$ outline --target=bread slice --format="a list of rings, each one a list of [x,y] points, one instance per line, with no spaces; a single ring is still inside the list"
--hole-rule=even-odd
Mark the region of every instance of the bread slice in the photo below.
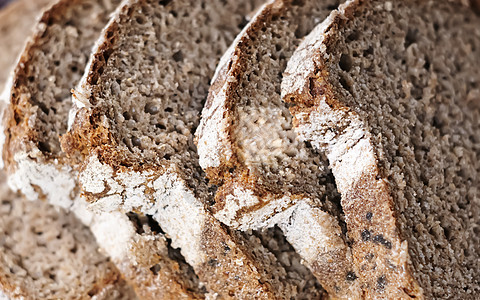
[[[0,175],[0,230],[3,234],[0,238],[0,299],[85,299],[89,298],[102,299],[136,299],[134,292],[120,277],[118,271],[107,257],[98,252],[98,247],[90,231],[72,214],[40,201],[33,202],[25,200],[7,188],[5,182],[5,175],[2,171]]]
[[[270,1],[245,28],[219,64],[202,116],[200,125],[196,133],[200,164],[205,170],[209,179],[220,186],[213,207],[216,217],[226,224],[242,230],[265,228],[277,225],[281,228],[289,241],[331,296],[340,297],[355,296],[358,290],[355,280],[357,272],[350,259],[350,252],[340,225],[343,217],[339,205],[339,200],[332,177],[328,173],[327,161],[307,145],[298,139],[292,127],[290,113],[280,97],[280,85],[283,71],[290,56],[303,37],[338,5],[340,1]]]
[[[8,71],[13,67],[18,56],[28,37],[31,34],[38,16],[41,14],[42,9],[46,7],[53,0],[17,0],[0,9],[0,45],[4,45],[1,47],[0,66],[0,88],[0,92],[3,91],[4,85],[9,75]],[[21,16],[21,22],[19,22],[19,16]]]
[[[44,13],[33,37],[24,51],[13,75],[12,85],[8,91],[10,101],[7,113],[6,142],[4,155],[10,175],[10,184],[21,191],[31,200],[43,198],[51,203],[73,211],[92,231],[104,252],[110,256],[128,282],[132,284],[140,297],[147,298],[200,298],[204,295],[199,285],[198,279],[185,262],[169,255],[167,240],[162,232],[154,232],[148,224],[141,224],[136,231],[137,224],[121,213],[107,213],[100,215],[95,215],[88,211],[83,200],[78,198],[78,190],[76,186],[76,171],[67,162],[59,146],[58,136],[66,130],[70,99],[70,90],[77,82],[85,66],[92,47],[102,28],[107,22],[109,14],[119,2],[81,0],[83,1],[60,1]],[[161,267],[162,273],[156,270]]]
[[[64,156],[61,151],[58,136],[66,131],[67,127],[66,119],[71,105],[70,97],[72,88],[82,75],[92,47],[101,30],[109,20],[109,15],[120,1],[116,0],[106,1],[77,0],[73,1],[58,1],[42,15],[31,38],[24,49],[4,94],[9,105],[4,122],[5,130],[5,145],[3,149],[3,159],[9,175],[9,184],[13,190],[20,191],[30,199],[47,198],[51,203],[68,209],[74,204],[70,199],[75,199],[75,182],[71,175],[72,168],[64,163]]]
[[[5,181],[5,173],[0,173],[0,226],[2,234],[0,238],[0,299],[5,299],[22,297],[26,299],[50,298],[93,297],[100,299],[135,299],[136,297],[131,288],[120,279],[118,272],[109,260],[98,252],[96,243],[91,234],[79,221],[70,214],[58,210],[45,203],[38,202],[34,203],[25,200],[8,190]],[[12,69],[19,51],[32,31],[36,17],[50,1],[19,0],[14,2],[0,12],[0,70],[0,88],[2,88],[7,74],[6,70]]]
[[[351,1],[317,28],[306,38],[288,64],[282,87],[283,98],[294,105],[291,109],[298,132],[315,147],[326,152],[342,198],[349,234],[353,238],[355,261],[361,267],[358,276],[368,298],[478,299],[480,292],[480,205],[476,191],[479,185],[480,81],[480,17],[469,8],[452,1],[412,1]]]
[[[285,270],[275,257],[254,236],[246,237],[225,227],[214,218],[206,208],[213,199],[214,190],[208,187],[198,162],[193,136],[217,61],[245,22],[245,17],[259,1],[138,1],[126,2],[105,31],[95,50],[85,76],[74,92],[75,107],[72,111],[71,130],[62,139],[62,147],[70,155],[84,160],[79,180],[85,195],[92,203],[89,207],[104,211],[118,210],[141,212],[152,217],[171,240],[173,247],[178,248],[209,291],[223,297],[252,298],[294,298],[298,288],[287,278]]]

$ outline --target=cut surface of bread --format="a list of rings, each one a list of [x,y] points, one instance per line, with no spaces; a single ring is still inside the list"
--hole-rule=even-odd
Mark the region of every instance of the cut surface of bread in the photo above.
[[[2,92],[10,70],[14,65],[22,48],[25,44],[27,39],[32,32],[35,24],[42,11],[41,10],[54,0],[16,0],[0,10],[0,46],[1,44],[0,67],[0,92]]]
[[[115,299],[136,299],[133,291],[120,277],[118,271],[107,257],[98,252],[98,247],[90,231],[72,214],[40,201],[33,202],[23,199],[18,195],[10,191],[5,185],[5,176],[2,171],[0,187],[0,231],[2,235],[0,239],[0,293],[11,299]]]
[[[245,28],[221,60],[214,78],[196,135],[200,164],[205,170],[209,179],[220,186],[213,207],[215,216],[227,225],[243,230],[265,228],[277,225],[282,229],[286,237],[331,296],[344,297],[356,295],[357,287],[355,282],[356,272],[350,258],[350,253],[341,225],[343,218],[332,177],[328,175],[327,161],[297,137],[292,127],[290,113],[280,97],[280,86],[283,72],[289,58],[303,37],[339,5],[339,1],[270,1]]]
[[[109,13],[113,11],[119,1],[108,1],[100,2],[85,0],[87,1],[59,1],[44,13],[31,40],[24,51],[13,76],[13,83],[10,88],[10,102],[8,107],[6,125],[7,141],[4,152],[10,177],[10,184],[21,191],[31,200],[41,199],[74,212],[92,231],[103,251],[110,256],[128,282],[133,285],[137,294],[143,298],[200,298],[204,297],[195,274],[186,268],[188,265],[168,255],[168,247],[163,233],[152,231],[148,224],[140,225],[141,230],[136,230],[137,224],[120,212],[97,215],[88,211],[84,200],[79,198],[77,193],[75,164],[67,165],[64,155],[60,150],[58,138],[66,129],[71,98],[70,89],[77,83],[85,66],[93,44],[100,34],[100,30],[107,22]],[[159,266],[164,271],[158,272]]]
[[[353,251],[356,263],[361,267],[358,276],[368,298],[478,299],[480,292],[480,204],[477,192],[480,182],[480,74],[480,17],[469,8],[452,1],[349,1],[339,12],[333,14],[304,40],[288,64],[282,85],[283,99],[293,104],[291,109],[298,132],[315,147],[326,152],[341,195],[349,234],[353,239]]]
[[[245,17],[259,1],[127,1],[107,28],[93,53],[87,72],[74,92],[74,104],[70,121],[70,131],[62,139],[62,147],[72,157],[84,160],[79,178],[84,194],[92,203],[89,207],[102,211],[120,210],[141,212],[152,217],[171,240],[172,247],[179,248],[187,263],[191,265],[209,292],[220,297],[255,298],[293,298],[299,291],[275,256],[254,237],[247,237],[224,226],[213,217],[206,208],[213,199],[214,190],[208,186],[199,165],[192,134],[198,125],[201,110],[208,91],[209,82],[218,60],[245,22]]]

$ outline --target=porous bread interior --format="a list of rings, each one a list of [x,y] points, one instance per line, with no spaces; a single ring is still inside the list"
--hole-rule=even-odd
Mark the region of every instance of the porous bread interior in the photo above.
[[[311,271],[303,264],[301,258],[287,241],[279,227],[275,227],[261,231],[253,231],[252,234],[261,240],[262,244],[271,252],[275,255],[278,260],[285,269],[286,274],[284,276],[294,283],[297,288],[295,294],[291,295],[291,299],[318,299],[325,295],[325,292]]]
[[[174,163],[185,172],[185,179],[189,185],[198,195],[207,194],[207,188],[202,177],[202,171],[198,164],[198,157],[192,136],[199,122],[200,114],[217,61],[240,30],[237,26],[243,23],[243,17],[253,9],[260,1],[247,1],[242,5],[235,4],[235,1],[216,1],[139,1],[137,7],[128,11],[120,16],[118,33],[112,33],[113,44],[115,48],[112,55],[108,57],[105,65],[90,78],[92,103],[97,114],[107,118],[110,128],[109,133],[119,152],[131,153],[131,158],[119,163],[124,165],[135,166],[148,164],[153,165],[167,161]],[[185,28],[181,32],[176,28]],[[204,9],[205,5],[212,9]]]
[[[13,66],[21,49],[24,45],[27,38],[32,32],[37,17],[43,7],[54,0],[39,0],[35,1],[27,0],[16,0],[0,10],[0,46],[2,55],[0,57],[0,80],[0,93],[2,92],[10,70]],[[19,18],[21,15],[21,22],[19,22]]]
[[[235,120],[232,127],[232,133],[238,158],[240,162],[236,167],[241,170],[248,169],[263,187],[273,193],[286,192],[297,194],[305,193],[318,200],[322,199],[325,192],[325,184],[326,160],[298,138],[292,127],[291,116],[280,96],[280,88],[283,72],[289,59],[302,39],[315,25],[323,20],[340,2],[335,0],[328,1],[285,1],[280,11],[273,10],[264,21],[266,25],[257,24],[254,33],[239,49],[245,53],[238,54],[245,57],[238,67],[240,75],[235,90],[230,92],[227,101],[232,101]]]
[[[71,214],[59,208],[55,208],[44,202],[38,201],[33,202],[22,199],[17,195],[8,191],[4,183],[2,183],[2,200],[0,204],[0,230],[5,234],[0,241],[0,271],[1,285],[13,296],[17,292],[29,299],[56,299],[88,298],[100,294],[109,285],[116,284],[118,274],[113,264],[104,256],[98,252],[98,247],[90,231]],[[110,294],[119,294],[112,290]]]
[[[469,10],[444,1],[372,1],[367,3],[361,15],[354,17],[352,21],[339,29],[340,40],[328,45],[329,60],[327,65],[330,81],[333,85],[336,97],[359,114],[371,133],[382,177],[387,178],[397,211],[396,217],[401,237],[407,240],[415,278],[419,281],[427,298],[471,298],[480,293],[480,260],[478,254],[480,250],[480,206],[476,192],[479,185],[480,115],[480,78],[478,74],[480,53],[480,19]]]
[[[101,30],[108,20],[109,14],[118,4],[119,0],[98,1],[88,0],[61,1],[42,17],[38,30],[46,29],[38,36],[34,37],[34,43],[22,57],[23,64],[17,67],[14,87],[11,93],[15,114],[13,123],[10,127],[12,139],[24,139],[27,135],[41,152],[47,155],[52,155],[58,158],[62,155],[58,136],[66,132],[68,115],[71,105],[71,90],[81,77],[88,60],[91,49]]]

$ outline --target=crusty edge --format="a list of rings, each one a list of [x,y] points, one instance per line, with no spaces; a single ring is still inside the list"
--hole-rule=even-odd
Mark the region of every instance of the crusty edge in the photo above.
[[[247,59],[244,49],[251,44],[251,38],[261,33],[260,29],[272,14],[280,14],[289,9],[289,1],[276,1],[268,2],[241,32],[231,47],[225,54],[217,68],[202,115],[201,121],[196,133],[196,141],[201,165],[211,182],[221,185],[216,197],[217,203],[212,209],[218,219],[228,225],[241,230],[264,228],[279,225],[286,235],[287,239],[301,256],[322,285],[333,298],[359,297],[359,288],[355,281],[356,268],[352,264],[350,250],[342,238],[333,238],[341,232],[337,220],[313,206],[304,205],[311,200],[298,195],[279,194],[268,190],[264,186],[257,184],[247,170],[236,169],[237,166],[242,165],[236,152],[236,141],[232,130],[236,116],[233,108],[236,91]],[[297,213],[311,217],[310,226],[305,226],[300,222],[293,222]],[[305,238],[300,239],[297,235],[301,231]]]
[[[68,119],[68,128],[66,133],[60,137],[61,146],[66,155],[72,159],[79,156],[84,157],[88,156],[88,151],[89,147],[106,144],[110,144],[115,140],[110,137],[107,121],[102,119],[99,128],[93,132],[88,129],[88,122],[90,118],[99,118],[92,109],[92,92],[93,86],[98,78],[99,71],[106,65],[110,55],[114,50],[118,37],[117,32],[119,19],[121,15],[126,13],[131,6],[139,0],[124,0],[118,7],[102,31],[94,45],[83,75],[76,87],[72,91],[72,105]]]
[[[423,297],[423,291],[412,274],[407,242],[402,240],[399,234],[396,222],[394,206],[387,179],[381,177],[378,167],[376,154],[369,130],[355,112],[345,105],[336,97],[330,84],[326,64],[328,57],[327,49],[339,38],[337,29],[346,24],[360,12],[366,0],[350,0],[339,8],[339,13],[332,13],[328,19],[309,34],[301,44],[288,64],[282,84],[282,97],[285,101],[295,104],[290,110],[294,117],[294,125],[301,136],[317,148],[326,152],[339,190],[342,196],[342,204],[346,217],[349,236],[354,240],[353,251],[356,264],[360,266],[370,264],[369,259],[371,253],[380,254],[385,260],[376,259],[376,272],[367,267],[360,269],[359,277],[364,286],[366,298],[382,297],[387,294],[391,297],[398,298]],[[385,264],[392,264],[397,267],[393,268]]]

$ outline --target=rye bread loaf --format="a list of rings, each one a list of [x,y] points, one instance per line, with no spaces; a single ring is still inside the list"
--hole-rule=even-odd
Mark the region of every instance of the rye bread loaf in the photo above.
[[[148,223],[138,226],[122,213],[105,213],[97,216],[88,211],[84,200],[78,197],[76,186],[76,173],[72,165],[65,165],[67,161],[60,150],[58,136],[66,130],[70,100],[70,90],[77,82],[85,66],[93,44],[100,34],[100,30],[107,22],[109,13],[113,11],[118,1],[60,1],[44,13],[31,40],[26,47],[14,72],[11,86],[6,94],[10,100],[5,121],[6,142],[4,155],[10,175],[9,182],[20,190],[31,200],[42,198],[51,203],[73,211],[92,231],[104,252],[110,256],[128,282],[134,286],[137,294],[143,298],[202,298],[204,293],[199,286],[198,279],[185,263],[170,254],[167,240],[162,232],[153,232]],[[161,267],[163,272],[156,271]]]
[[[287,238],[332,297],[355,297],[358,290],[355,280],[356,274],[340,224],[343,218],[339,206],[339,198],[336,192],[332,177],[328,175],[327,161],[307,145],[298,139],[292,127],[290,113],[280,97],[280,87],[282,74],[289,58],[303,37],[329,14],[338,5],[339,1],[270,1],[245,28],[224,56],[217,69],[196,135],[200,162],[210,180],[220,186],[213,206],[214,216],[228,225],[244,230],[270,227],[276,224],[282,229]]]
[[[349,233],[352,238],[355,261],[360,267],[359,279],[368,298],[479,299],[480,292],[480,204],[477,192],[480,178],[480,74],[480,17],[469,8],[454,1],[350,1],[316,29],[305,39],[289,62],[282,85],[282,93],[285,100],[292,103],[291,111],[295,117],[294,124],[299,133],[315,147],[326,152],[341,195]]]
[[[274,255],[267,250],[255,236],[238,233],[227,228],[213,218],[206,208],[213,199],[213,189],[208,187],[198,162],[193,136],[215,67],[220,56],[226,49],[245,22],[245,17],[259,1],[127,1],[106,29],[93,54],[87,72],[74,92],[74,106],[70,121],[71,130],[62,139],[62,148],[74,159],[85,160],[78,179],[85,195],[91,202],[90,207],[103,211],[120,210],[141,212],[152,217],[171,240],[173,247],[178,248],[209,291],[220,297],[254,298],[291,298],[299,292],[296,281],[289,278],[288,273]],[[323,292],[319,290],[309,297],[317,297]]]
[[[0,178],[0,238],[0,299],[136,299],[132,289],[121,279],[117,270],[107,257],[98,252],[98,247],[90,231],[72,214],[41,201],[31,202],[22,198],[8,189],[5,182],[5,174],[1,171]]]
[[[12,68],[19,54],[27,39],[31,34],[38,16],[40,16],[43,8],[44,8],[54,0],[16,0],[0,10],[0,43],[1,47],[0,64],[0,92],[4,90],[4,85],[9,75],[8,71]]]

